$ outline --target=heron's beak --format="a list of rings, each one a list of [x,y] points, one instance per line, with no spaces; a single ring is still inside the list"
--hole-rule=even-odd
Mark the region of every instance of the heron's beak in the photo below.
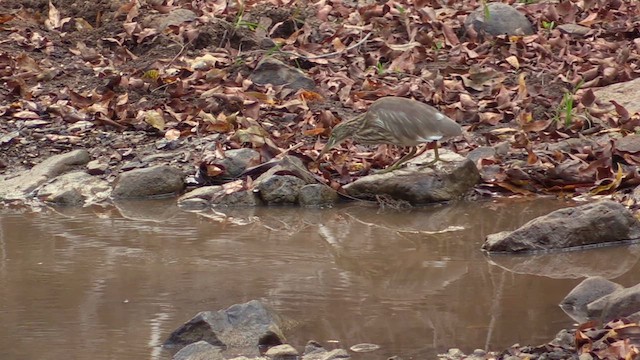
[[[319,154],[316,160],[316,162],[320,161],[323,156],[332,148],[335,146],[335,141],[331,136]]]

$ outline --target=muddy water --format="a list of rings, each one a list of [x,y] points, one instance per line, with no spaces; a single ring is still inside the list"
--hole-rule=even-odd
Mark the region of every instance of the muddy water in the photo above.
[[[300,349],[308,339],[315,339],[330,348],[368,342],[382,345],[382,349],[358,358],[383,359],[395,354],[407,359],[428,359],[452,346],[469,352],[476,348],[500,349],[517,342],[533,344],[549,341],[558,330],[573,323],[556,305],[584,275],[603,275],[627,286],[635,284],[640,270],[637,248],[611,248],[539,257],[486,257],[478,250],[486,234],[515,228],[532,218],[568,204],[548,200],[463,203],[417,209],[410,212],[385,211],[353,205],[327,210],[303,210],[291,208],[242,209],[203,214],[181,212],[169,202],[146,202],[124,203],[112,209],[48,209],[35,213],[4,209],[0,214],[0,359],[168,359],[171,355],[159,346],[172,330],[201,310],[215,310],[253,299],[261,299],[298,325],[287,332],[290,342]]]

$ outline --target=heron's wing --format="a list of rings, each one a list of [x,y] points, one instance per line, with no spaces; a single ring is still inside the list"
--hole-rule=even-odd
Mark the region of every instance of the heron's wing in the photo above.
[[[379,108],[372,112],[373,116],[372,122],[386,131],[394,135],[397,143],[407,146],[415,146],[421,143],[440,140],[440,139],[455,136],[460,134],[460,126],[451,119],[447,117],[432,107],[422,103],[412,101],[411,103],[394,103],[393,106],[387,106]]]

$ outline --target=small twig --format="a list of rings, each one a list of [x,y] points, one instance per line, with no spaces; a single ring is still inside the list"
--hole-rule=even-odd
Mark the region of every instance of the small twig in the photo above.
[[[335,56],[351,50],[361,45],[368,40],[372,33],[368,33],[366,36],[355,44],[349,46],[342,50],[330,53],[318,55],[311,56],[307,56],[301,55],[297,53],[285,51],[277,51],[282,54],[295,56],[301,58],[305,60],[311,60],[329,57]]]

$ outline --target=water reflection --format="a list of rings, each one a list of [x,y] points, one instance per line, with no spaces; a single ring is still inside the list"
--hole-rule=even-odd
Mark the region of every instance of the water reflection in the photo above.
[[[479,249],[486,234],[514,228],[535,217],[568,205],[557,201],[539,199],[535,201],[500,201],[488,203],[459,203],[419,208],[408,212],[380,211],[376,208],[354,205],[325,210],[288,208],[222,209],[204,213],[184,213],[169,201],[119,203],[113,208],[61,208],[38,213],[4,210],[0,218],[0,323],[0,359],[120,358],[163,359],[171,356],[158,346],[172,330],[201,310],[215,310],[252,299],[262,299],[291,320],[287,335],[298,349],[312,337],[330,347],[328,340],[339,340],[344,348],[363,341],[379,344],[383,349],[366,355],[368,360],[393,356],[428,358],[455,345],[471,352],[474,348],[501,348],[516,342],[537,343],[549,340],[558,330],[572,323],[556,305],[587,271],[581,265],[594,262],[611,265],[609,276],[626,286],[635,284],[634,276],[640,269],[637,250],[596,249],[582,254],[573,253],[574,263],[561,256],[564,272],[560,276],[547,259],[515,257],[486,258]]]

